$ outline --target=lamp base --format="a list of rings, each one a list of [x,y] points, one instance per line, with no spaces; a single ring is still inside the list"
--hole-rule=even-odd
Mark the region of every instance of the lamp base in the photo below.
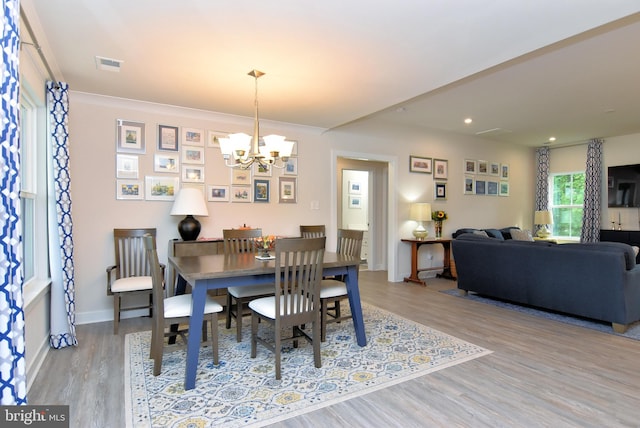
[[[415,238],[420,240],[425,239],[428,235],[428,231],[421,225],[417,227],[412,233]]]
[[[546,239],[550,237],[551,235],[551,233],[545,225],[538,230],[536,235],[540,238],[542,239]]]
[[[201,230],[201,226],[200,222],[191,215],[187,215],[178,225],[178,230],[181,237],[184,241],[191,241],[196,240]]]

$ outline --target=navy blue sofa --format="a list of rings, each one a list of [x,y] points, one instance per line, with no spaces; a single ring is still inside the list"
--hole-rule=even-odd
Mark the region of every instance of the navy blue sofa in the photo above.
[[[487,296],[611,323],[615,331],[624,332],[631,323],[640,320],[640,265],[636,265],[635,254],[630,245],[612,242],[556,244],[542,241],[531,242],[492,238],[470,233],[459,233],[451,243],[457,271],[457,287],[463,292],[471,291]]]

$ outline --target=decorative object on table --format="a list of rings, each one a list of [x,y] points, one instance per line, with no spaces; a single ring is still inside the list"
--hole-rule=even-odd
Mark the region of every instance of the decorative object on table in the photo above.
[[[170,215],[185,215],[184,219],[180,221],[178,228],[181,238],[185,241],[191,241],[197,239],[201,229],[201,223],[193,216],[208,216],[208,210],[205,202],[203,193],[200,189],[191,187],[184,187],[179,192],[175,200]]]
[[[448,219],[448,216],[446,212],[441,210],[439,210],[431,212],[431,218],[434,222],[435,228],[435,232],[436,238],[441,238],[442,236],[442,229],[443,221]]]
[[[551,211],[545,210],[535,211],[534,218],[534,223],[539,226],[540,226],[537,232],[537,235],[539,238],[546,239],[551,235],[551,231],[546,227],[550,224],[553,224],[553,220]]]
[[[255,239],[255,243],[257,251],[256,251],[260,256],[268,258],[270,257],[269,251],[273,250],[275,244],[276,236],[272,235],[268,235],[266,236],[262,236]]]
[[[413,230],[413,236],[417,239],[425,239],[428,235],[428,231],[424,228],[423,221],[430,221],[431,217],[430,215],[431,211],[431,207],[430,203],[412,203],[410,210],[410,220],[418,222],[418,226]]]
[[[163,372],[155,378],[152,374],[153,360],[149,359],[150,331],[126,334],[124,355],[125,361],[124,384],[127,426],[178,426],[189,421],[197,425],[234,427],[265,426],[398,384],[490,354],[489,350],[362,302],[362,309],[370,340],[366,348],[356,347],[352,323],[346,322],[327,324],[327,341],[322,344],[323,351],[331,354],[331,358],[324,358],[322,368],[313,369],[313,354],[307,341],[301,340],[295,352],[283,352],[282,360],[283,379],[275,384],[273,354],[259,351],[256,359],[248,358],[250,323],[246,318],[242,343],[236,343],[235,332],[219,326],[220,365],[212,365],[210,348],[201,347],[198,368],[198,380],[195,389],[184,391],[184,372],[185,350],[175,350],[163,362]],[[284,350],[293,351],[289,344]],[[345,312],[349,312],[349,305],[345,305]]]
[[[256,70],[252,70],[247,74],[255,78],[255,107],[254,130],[253,137],[243,133],[230,134],[227,138],[219,138],[220,148],[227,167],[247,169],[254,163],[272,166],[281,169],[285,167],[293,149],[294,142],[285,140],[285,137],[277,135],[270,135],[260,138],[259,131],[258,106],[258,78],[266,73]]]

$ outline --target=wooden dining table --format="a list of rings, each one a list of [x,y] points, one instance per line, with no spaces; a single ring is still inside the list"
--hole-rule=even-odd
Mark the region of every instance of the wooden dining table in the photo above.
[[[227,254],[176,257],[170,256],[169,261],[176,271],[192,288],[192,313],[190,319],[189,332],[200,331],[204,317],[204,306],[207,290],[225,288],[231,286],[246,286],[275,282],[275,260],[258,260],[253,253],[242,253],[240,254]],[[356,337],[356,341],[359,346],[366,346],[366,338],[359,291],[358,278],[358,266],[360,262],[356,257],[325,251],[323,266],[323,276],[344,275]],[[188,334],[187,357],[185,375],[185,390],[193,389],[195,385],[200,344],[200,334]]]

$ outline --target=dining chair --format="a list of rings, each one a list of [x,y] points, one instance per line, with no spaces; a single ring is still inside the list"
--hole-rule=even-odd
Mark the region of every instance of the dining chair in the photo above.
[[[303,238],[309,238],[322,237],[326,236],[325,225],[300,225],[300,236]]]
[[[226,328],[231,328],[231,319],[234,318],[236,322],[236,338],[237,342],[241,342],[242,338],[242,317],[245,315],[250,315],[247,305],[249,301],[256,298],[268,296],[273,294],[273,284],[261,284],[263,285],[245,286],[232,286],[227,288]],[[255,229],[227,229],[223,230],[223,242],[224,254],[253,253],[257,253],[256,239],[262,237],[262,230],[259,228]]]
[[[153,288],[153,306],[154,304],[150,358],[154,359],[153,375],[158,376],[161,371],[162,361],[165,344],[165,337],[174,337],[178,335],[184,337],[186,330],[166,330],[172,325],[189,324],[192,308],[192,294],[187,294],[165,297],[164,274],[158,259],[155,238],[151,235],[145,235],[143,239],[145,251],[150,265]],[[211,325],[211,338],[210,342],[213,353],[213,361],[216,366],[219,362],[218,349],[218,313],[222,311],[223,307],[207,294],[204,309],[205,316],[209,316],[209,321]]]
[[[340,302],[348,297],[346,285],[342,277],[327,279],[322,279],[321,284],[320,298],[321,306],[321,342],[326,341],[326,327],[328,323],[338,322],[352,318],[350,314],[345,316],[341,314],[340,306]],[[361,255],[361,251],[363,238],[363,230],[358,230],[338,229],[337,249],[336,252],[340,254],[353,256],[359,259]]]
[[[324,253],[326,237],[317,238],[294,238],[277,240],[275,246],[275,283],[272,289],[274,295],[253,300],[248,304],[252,314],[251,327],[251,359],[257,356],[257,343],[260,343],[275,354],[275,379],[281,379],[281,347],[283,342],[293,341],[296,348],[298,338],[304,338],[312,344],[316,369],[321,367],[320,342],[320,311],[319,302],[320,282],[322,278]],[[258,321],[264,321],[274,327],[275,338],[272,342],[258,335]],[[300,326],[311,323],[312,335],[307,334]],[[292,328],[292,336],[282,337],[283,329]]]
[[[156,238],[156,228],[141,228],[137,229],[113,229],[115,256],[115,264],[106,268],[107,278],[107,295],[114,297],[114,334],[118,334],[121,312],[142,309],[149,309],[149,316],[152,316],[152,282],[151,273],[144,248],[143,237],[148,234]],[[148,296],[148,303],[122,308],[122,298],[137,295]],[[164,272],[165,266],[161,263],[161,268]]]

